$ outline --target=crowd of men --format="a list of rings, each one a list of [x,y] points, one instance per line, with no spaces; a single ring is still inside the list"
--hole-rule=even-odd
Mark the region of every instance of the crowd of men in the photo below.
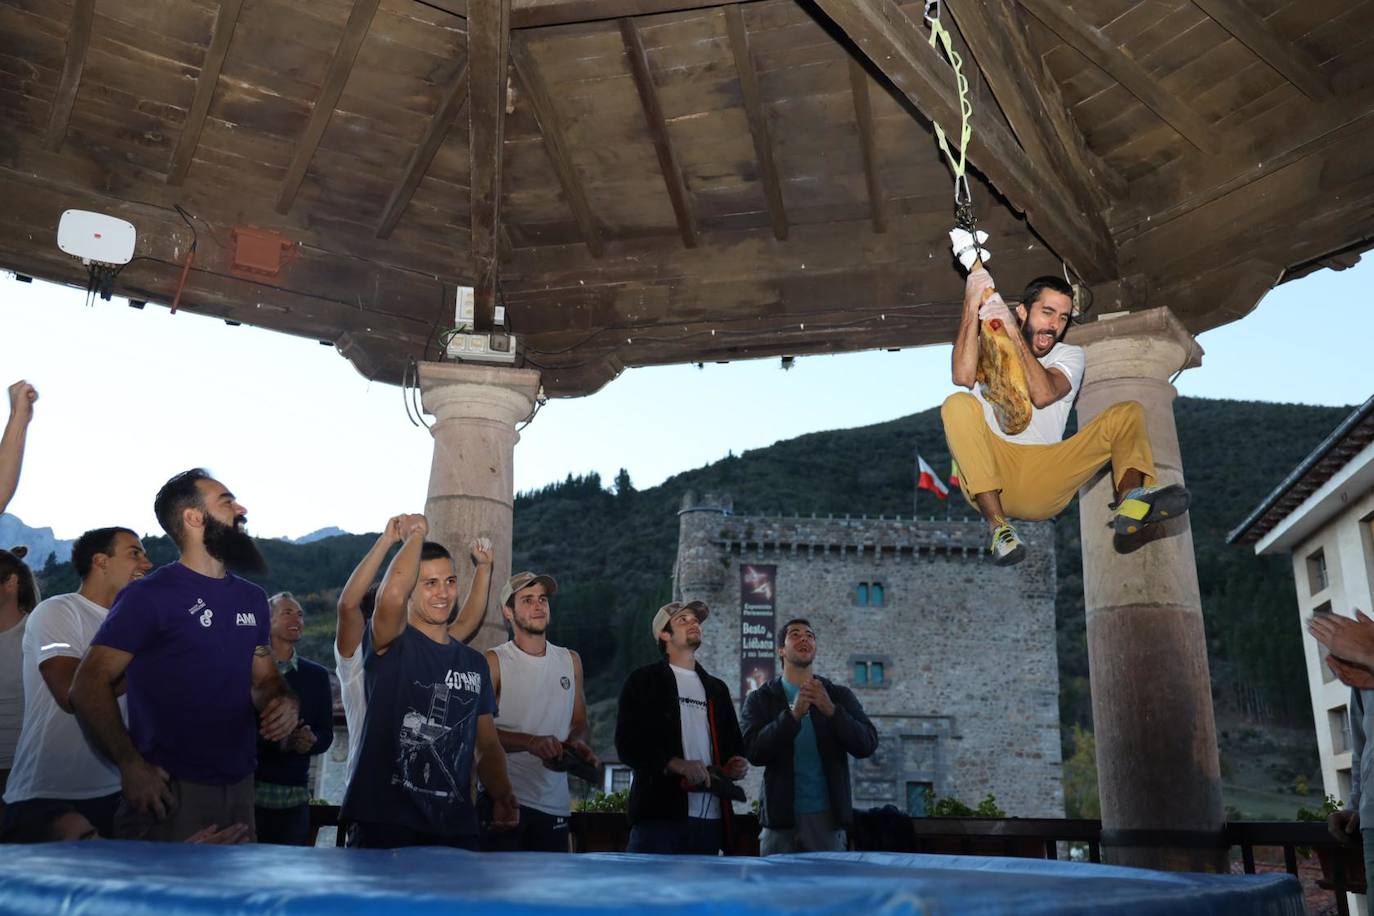
[[[179,553],[176,561],[154,569],[136,532],[117,526],[88,530],[72,546],[79,590],[39,601],[37,581],[21,556],[0,550],[0,841],[21,842],[107,838],[202,843],[310,843],[310,759],[329,750],[335,734],[329,671],[297,653],[306,611],[289,591],[270,595],[244,576],[266,572],[266,563],[246,528],[247,510],[223,483],[198,467],[168,479],[154,499],[154,514]],[[473,576],[460,607],[454,553],[431,539],[424,515],[393,516],[345,583],[338,599],[334,659],[348,734],[347,787],[339,816],[351,847],[449,846],[479,851],[570,851],[571,773],[598,782],[601,763],[591,744],[580,657],[547,639],[558,584],[551,575],[521,571],[500,588],[500,604],[511,639],[483,653],[466,645],[481,627],[491,584],[492,548],[483,538],[467,545]],[[765,767],[761,819],[763,852],[844,850],[851,816],[847,757],[872,755],[878,735],[851,691],[812,674],[817,634],[807,620],[789,620],[778,637],[784,673],[746,698],[742,725],[728,688],[695,660],[709,608],[692,602],[667,604],[653,617],[650,633],[662,658],[630,674],[621,696],[615,738],[617,754],[634,772],[629,805],[632,852],[713,854],[737,848],[732,813],[750,764]],[[0,444],[0,512],[14,493],[37,392],[24,381],[9,388],[11,416]]]

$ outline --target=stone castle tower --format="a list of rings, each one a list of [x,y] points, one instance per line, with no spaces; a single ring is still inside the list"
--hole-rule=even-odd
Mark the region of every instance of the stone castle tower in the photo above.
[[[1055,818],[1064,816],[1054,601],[1055,573],[1052,523],[1017,526],[1031,554],[1023,563],[1007,569],[992,566],[985,557],[987,534],[982,522],[870,518],[735,516],[729,497],[687,493],[679,513],[680,535],[674,574],[674,599],[704,601],[711,608],[698,657],[704,667],[732,687],[738,703],[753,684],[780,673],[775,634],[789,618],[807,617],[818,634],[816,673],[853,689],[881,735],[878,753],[851,766],[855,808],[892,804],[921,814],[926,789],[974,805],[990,792],[1010,816]],[[756,796],[760,773],[750,773],[750,795]]]

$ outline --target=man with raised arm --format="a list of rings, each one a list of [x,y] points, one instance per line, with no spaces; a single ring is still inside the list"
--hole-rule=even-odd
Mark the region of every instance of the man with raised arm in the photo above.
[[[38,397],[36,389],[26,381],[20,379],[8,388],[10,411],[9,419],[0,438],[0,512],[4,512],[15,493],[20,475],[28,428],[33,416],[33,407]]]
[[[1059,278],[1047,276],[1030,281],[1013,313],[992,289],[992,278],[981,267],[969,273],[961,319],[952,356],[953,383],[972,391],[952,394],[942,405],[941,414],[950,451],[959,468],[961,489],[990,526],[992,562],[1007,566],[1024,560],[1027,550],[1010,519],[1045,520],[1060,513],[1084,484],[1110,461],[1116,493],[1112,523],[1119,536],[1136,536],[1144,527],[1182,515],[1190,504],[1189,492],[1181,485],[1158,486],[1142,406],[1131,400],[1110,406],[1067,440],[1063,434],[1084,375],[1085,350],[1063,342],[1073,314],[1073,288]],[[1003,432],[977,381],[980,332],[984,320],[1006,327],[1023,366],[1032,409],[1028,427],[1013,436]]]
[[[79,591],[42,600],[30,615],[23,640],[24,717],[14,764],[5,794],[5,829],[56,803],[68,805],[93,824],[102,836],[113,837],[114,815],[120,799],[120,772],[112,763],[98,754],[82,733],[71,706],[70,691],[78,665],[121,590],[131,582],[142,578],[152,566],[137,535],[127,528],[109,527],[84,532],[73,545],[71,563],[82,581]]]
[[[254,824],[254,777],[258,733],[271,742],[286,738],[299,723],[299,704],[271,658],[267,597],[261,588],[236,574],[264,571],[266,563],[245,529],[246,510],[223,484],[199,467],[174,476],[161,488],[154,502],[155,515],[179,551],[179,560],[130,583],[119,595],[76,672],[70,696],[76,715],[93,745],[120,768],[123,798],[115,820],[115,834],[122,838],[181,841],[211,825]],[[125,679],[129,721],[126,729],[115,698],[121,678]]]
[[[397,515],[388,520],[382,532],[349,577],[336,604],[337,617],[334,653],[349,742],[346,773],[350,780],[355,768],[363,721],[367,705],[364,681],[367,632],[375,606],[377,576],[388,553],[401,540],[399,524],[405,515]],[[462,608],[449,626],[450,635],[461,642],[468,643],[479,630],[485,615],[492,565],[491,543],[487,538],[477,538],[469,546],[475,573]]]
[[[470,796],[473,768],[493,800],[493,825],[500,830],[517,826],[518,806],[506,772],[506,761],[493,720],[497,705],[486,658],[450,635],[449,628],[456,596],[457,579],[451,554],[442,545],[424,540],[429,528],[423,515],[409,515],[399,522],[401,545],[383,580],[370,624],[371,641],[365,661],[367,703],[358,755],[340,815],[352,823],[349,846],[371,848],[440,845],[476,850],[479,846],[477,816]]]
[[[485,652],[500,709],[496,722],[513,789],[520,801],[519,825],[515,831],[483,831],[483,850],[493,851],[569,852],[571,802],[566,769],[570,758],[596,769],[601,763],[586,741],[591,737],[583,690],[582,664],[578,653],[547,641],[551,615],[549,599],[557,592],[557,583],[551,576],[522,571],[511,578],[501,590],[502,612],[511,627],[513,639]],[[479,804],[486,807],[485,793]]]

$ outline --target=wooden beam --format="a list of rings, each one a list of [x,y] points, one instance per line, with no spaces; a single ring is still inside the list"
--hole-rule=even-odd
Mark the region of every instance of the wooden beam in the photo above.
[[[974,142],[970,145],[969,160],[1015,208],[1025,213],[1041,238],[1088,283],[1117,277],[1116,247],[1108,234],[1096,232],[1077,209],[1063,205],[1070,197],[1058,175],[1036,169],[1008,130],[992,118],[975,113]],[[956,137],[961,118],[947,63],[929,44],[926,36],[893,0],[815,0],[816,4],[923,117],[941,124]]]
[[[1194,0],[1195,4],[1267,64],[1311,99],[1326,99],[1334,96],[1330,83],[1310,58],[1291,43],[1284,40],[1252,9],[1239,0]]]
[[[697,230],[692,206],[680,163],[674,149],[650,69],[646,51],[637,26],[632,18],[627,17],[620,20],[621,33],[649,131],[653,140],[665,184],[684,245],[691,249],[697,246]]]
[[[740,7],[734,3],[723,8],[731,49],[739,76],[742,100],[750,128],[773,230],[775,237],[781,241],[787,238],[788,228],[779,175],[773,156],[766,116],[763,110],[762,98],[749,47],[747,32]]]
[[[519,35],[512,35],[510,41],[510,56],[516,72],[525,88],[548,154],[558,176],[562,189],[587,248],[594,257],[600,257],[604,249],[582,182],[572,161],[567,140],[555,112],[551,96],[526,41]]]
[[[1088,148],[1039,55],[1032,52],[1022,19],[1016,15],[1016,7],[1001,0],[945,0],[945,9],[951,11],[974,59],[966,63],[984,76],[1014,133],[1036,168],[1057,175],[1071,196],[1069,200],[1100,234],[1109,232],[1101,213],[1114,197],[1105,186],[1106,167]]]
[[[510,33],[509,26],[510,0],[477,3],[468,21],[469,137],[471,201],[470,211],[474,289],[474,328],[481,333],[494,329],[496,297],[499,273],[498,230],[500,226],[501,181]]]
[[[214,94],[244,0],[221,0],[213,29],[211,41],[198,78],[195,95],[170,161],[167,183],[179,186],[184,180],[192,162]]]
[[[466,60],[447,87],[436,112],[430,121],[424,136],[407,164],[403,177],[391,195],[376,228],[376,238],[387,238],[395,227],[450,129],[467,102],[469,85]]]
[[[887,226],[886,203],[876,158],[876,130],[872,114],[868,74],[859,60],[851,56],[848,62],[850,82],[855,110],[858,133],[874,232],[885,233]]]
[[[68,35],[62,75],[55,95],[46,137],[48,147],[54,151],[61,149],[79,88],[92,30],[95,0],[75,0]]]
[[[1216,152],[1223,144],[1218,130],[1207,123],[1199,113],[1170,93],[1165,88],[1100,30],[1085,23],[1059,0],[1019,0],[1022,6],[1071,47],[1097,66],[1201,151]]]
[[[305,129],[296,144],[295,151],[280,190],[275,209],[281,214],[289,211],[348,80],[359,50],[369,30],[380,0],[355,0],[352,9],[336,49],[319,96]]]
[[[554,25],[601,21],[641,16],[708,9],[727,5],[731,0],[512,0],[510,22],[511,29],[537,28]],[[469,0],[414,0],[422,5],[463,18],[468,16]],[[757,0],[738,0],[738,2],[757,2]]]

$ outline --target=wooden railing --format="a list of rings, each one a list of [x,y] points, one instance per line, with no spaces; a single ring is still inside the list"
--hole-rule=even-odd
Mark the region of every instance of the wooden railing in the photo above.
[[[1059,859],[1062,843],[1067,850],[1081,843],[1087,862],[1101,862],[1102,830],[1099,820],[1049,819],[912,817],[912,842],[910,852]],[[1322,865],[1323,877],[1316,881],[1317,886],[1333,894],[1335,907],[1340,916],[1348,916],[1347,893],[1365,893],[1365,880],[1361,847],[1358,842],[1341,843],[1328,832],[1324,823],[1289,821],[1239,821],[1227,824],[1216,845],[1233,851],[1239,848],[1241,869],[1247,874],[1256,874],[1256,849],[1282,850],[1284,871],[1299,877],[1299,857],[1315,853]],[[572,839],[577,852],[624,851],[630,829],[623,813],[573,813],[571,820]],[[735,854],[757,855],[758,820],[754,815],[736,816],[736,831],[740,838]],[[339,809],[335,806],[312,806],[312,828],[337,825]],[[336,843],[343,845],[341,834]]]

